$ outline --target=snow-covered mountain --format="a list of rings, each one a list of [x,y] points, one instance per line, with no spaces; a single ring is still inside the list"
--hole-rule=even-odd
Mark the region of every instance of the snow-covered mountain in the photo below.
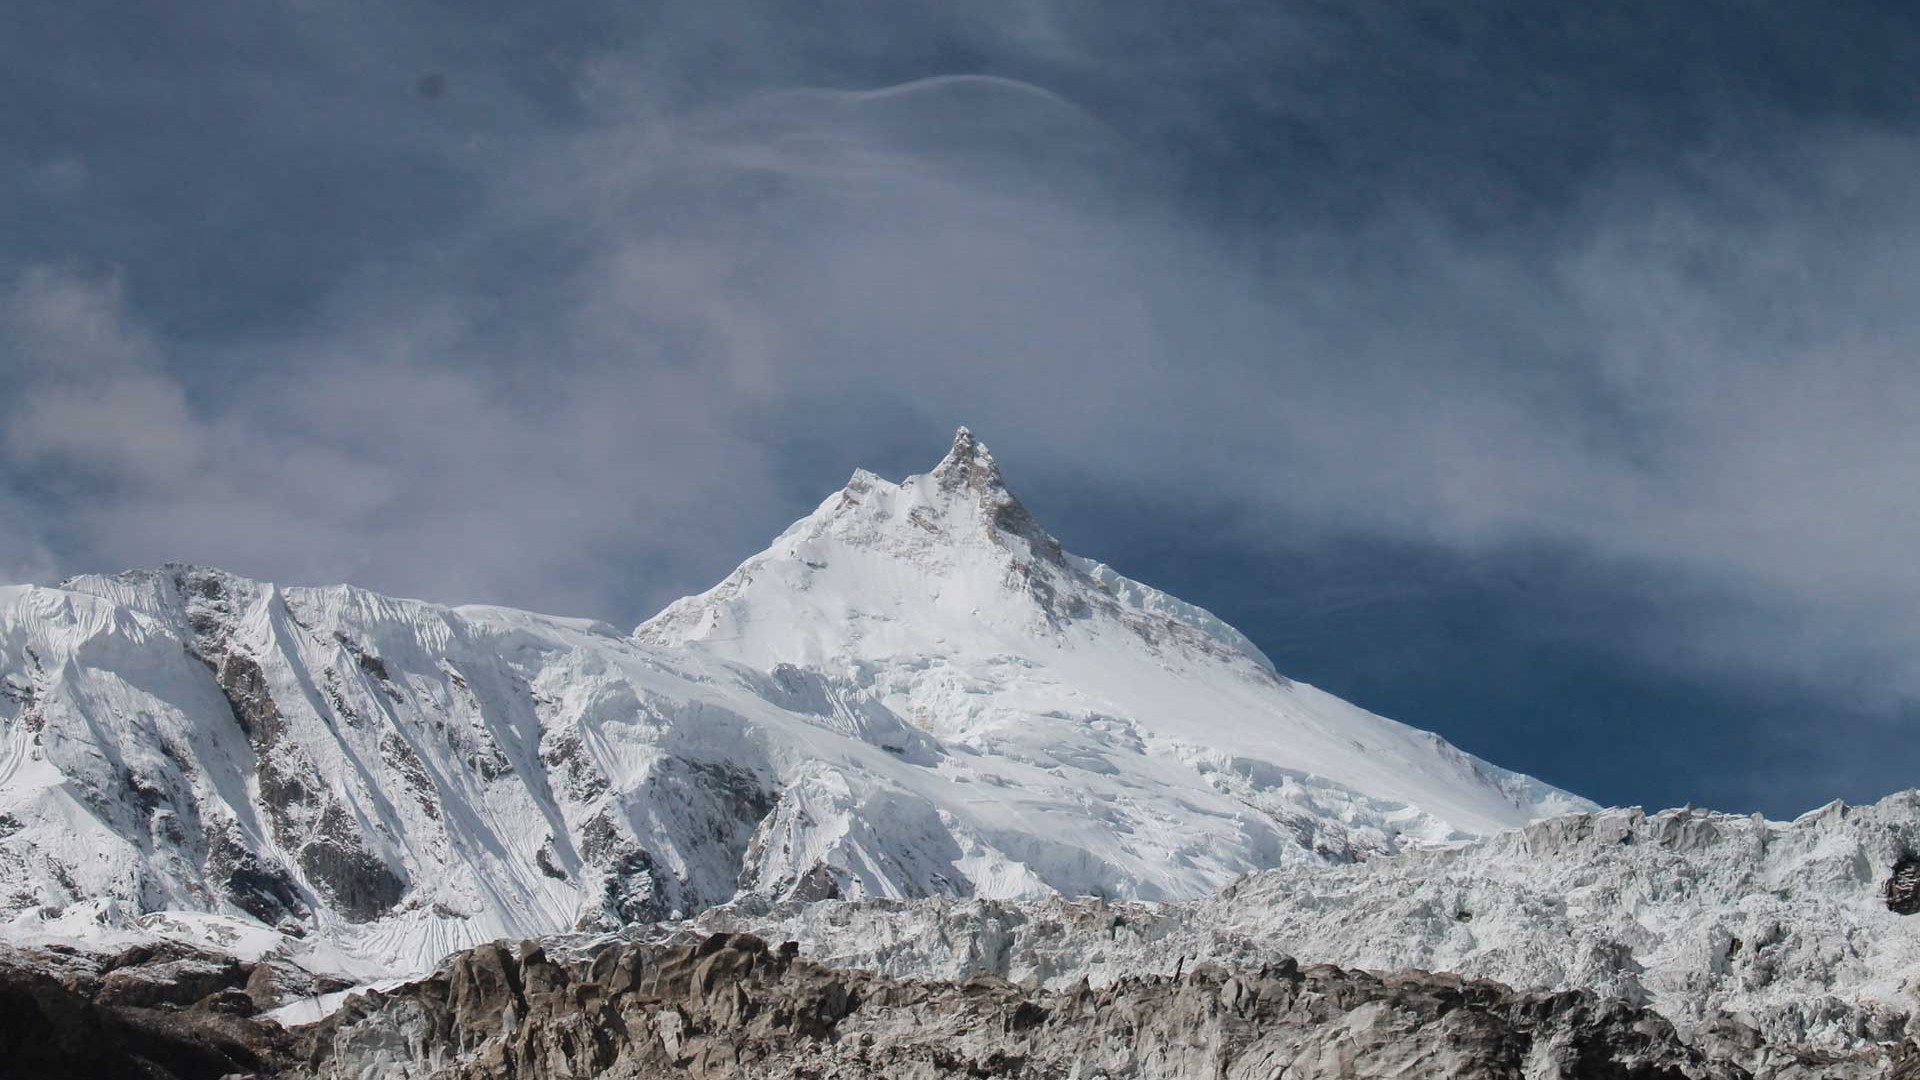
[[[1208,613],[1062,550],[1008,491],[987,449],[963,429],[937,469],[895,485],[863,472],[710,592],[678,602],[629,636],[598,622],[392,599],[350,587],[286,588],[186,566],[0,590],[0,922],[7,937],[132,934],[161,925],[237,940],[262,929],[387,969],[419,970],[453,949],[497,938],[690,914],[739,897],[1194,898],[1259,868],[1330,863],[1488,833],[1587,804],[1281,675],[1245,638]]]
[[[641,641],[725,658],[761,670],[804,669],[855,685],[949,750],[1040,770],[994,801],[1018,804],[1029,790],[1057,791],[1063,778],[1093,801],[1072,844],[1110,861],[1147,898],[1192,892],[1181,866],[1220,855],[1220,843],[1197,844],[1190,813],[1168,815],[1138,781],[1230,818],[1259,814],[1227,832],[1277,825],[1295,841],[1275,854],[1311,850],[1336,858],[1394,849],[1402,837],[1441,841],[1482,834],[1583,806],[1582,800],[1463,754],[1436,736],[1390,721],[1281,675],[1251,641],[1209,613],[1063,550],[1011,493],[987,448],[963,427],[946,458],[931,472],[896,485],[864,472],[709,592],[677,602],[636,632]],[[1264,838],[1225,846],[1256,863]]]

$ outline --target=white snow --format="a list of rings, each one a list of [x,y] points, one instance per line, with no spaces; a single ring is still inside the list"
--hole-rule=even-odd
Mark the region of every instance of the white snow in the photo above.
[[[1390,849],[1399,834],[1437,840],[1481,834],[1589,804],[1473,758],[1433,737],[1274,674],[1271,662],[1240,634],[1209,613],[1122,576],[1104,565],[1061,552],[1008,493],[990,453],[964,430],[951,456],[932,473],[894,485],[864,472],[709,592],[677,602],[636,632],[641,641],[717,655],[762,670],[789,663],[846,681],[952,746],[1096,776],[1127,776],[1141,766],[1197,804],[1233,813],[1258,804],[1273,819],[1338,817],[1367,849]],[[1013,529],[995,518],[1013,506]]]
[[[346,989],[299,998],[267,1011],[261,1015],[286,1027],[292,1027],[315,1023],[337,1011],[354,995],[391,990],[406,983],[408,979],[403,977],[375,980]]]
[[[189,929],[208,916],[365,978],[425,970],[447,952],[488,940],[696,912],[737,897],[922,897],[1195,899],[1258,869],[1310,867],[1483,835],[1588,804],[1283,676],[1241,635],[1208,613],[1059,549],[1007,491],[987,449],[964,432],[939,469],[894,485],[864,472],[711,591],[678,602],[628,636],[600,623],[487,607],[445,607],[347,588],[287,588],[182,566],[0,591],[0,937],[139,933],[155,913]],[[250,882],[291,902],[258,923],[239,902]],[[220,679],[273,713],[243,727]]]

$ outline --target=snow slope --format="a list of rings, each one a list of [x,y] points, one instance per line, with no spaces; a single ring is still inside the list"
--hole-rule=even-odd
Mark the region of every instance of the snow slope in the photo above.
[[[732,899],[1095,896],[1152,900],[1199,897],[1254,869],[1323,864],[1488,833],[1584,803],[1279,675],[1249,642],[1209,614],[1061,550],[1007,490],[987,450],[963,430],[938,469],[895,485],[864,473],[709,593],[679,602],[629,636],[596,622],[393,599],[350,587],[286,588],[180,566],[0,591],[0,923],[12,939],[169,931],[235,939],[272,926],[291,947],[352,958],[359,974],[423,969],[449,951],[488,940],[686,915]]]
[[[1218,795],[1289,830],[1303,846],[1340,857],[1395,848],[1400,837],[1443,841],[1491,832],[1590,804],[1464,754],[1442,740],[1282,677],[1246,638],[1209,613],[1061,549],[1011,493],[986,446],[962,428],[949,454],[933,472],[895,485],[864,472],[709,592],[677,602],[635,632],[641,641],[716,656],[765,670],[788,664],[851,682],[952,749],[1032,764],[1054,775],[1129,776],[1137,767],[1159,785],[1212,808]],[[1135,786],[1094,784],[1095,797],[1142,840],[1158,817],[1128,803]],[[1189,892],[1170,880],[1152,896]]]

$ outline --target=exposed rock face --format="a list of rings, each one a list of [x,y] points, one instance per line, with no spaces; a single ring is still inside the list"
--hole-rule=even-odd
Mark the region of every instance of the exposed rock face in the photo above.
[[[109,961],[110,967],[92,995],[99,1005],[141,1007],[170,1006],[184,1007],[247,984],[250,971],[230,957],[143,946],[137,946]]]
[[[300,751],[284,743],[288,727],[271,694],[263,668],[252,658],[236,651],[223,655],[216,676],[236,719],[256,753],[256,773],[266,814],[276,840],[284,849],[297,850],[299,866],[309,881],[328,892],[335,906],[350,920],[364,923],[389,912],[405,894],[407,882],[364,845],[355,815],[328,795],[319,770]],[[262,895],[280,899],[270,885],[229,878],[230,897],[252,913],[245,901],[260,905]]]
[[[1911,854],[1905,854],[1895,863],[1890,877],[1884,887],[1887,908],[1897,914],[1906,915],[1920,913],[1920,859]]]
[[[93,1080],[108,1077],[148,1080],[208,1080],[235,1075],[272,1074],[288,1064],[295,1041],[277,1025],[249,1019],[254,1002],[240,987],[248,977],[240,966],[225,958],[135,951],[110,960],[105,974],[81,960],[63,968],[47,962],[52,958],[8,951],[0,956],[0,1074],[35,1080]]]
[[[1303,970],[1290,962],[1239,976],[1207,963],[1176,977],[1128,978],[1101,989],[1035,990],[983,975],[961,983],[900,981],[820,966],[748,935],[717,934],[694,946],[615,945],[559,960],[536,943],[490,945],[459,955],[430,978],[384,994],[358,998],[308,1033],[306,1063],[286,1075],[304,1077],[504,1078],[700,1076],[909,1077],[1281,1077],[1640,1078],[1666,1080],[1746,1077],[1747,1071],[1682,1044],[1658,1014],[1583,992],[1516,993],[1498,984],[1417,972],[1385,977],[1323,965]]]
[[[137,947],[112,957],[55,952],[0,951],[0,1059],[9,1078],[138,1077],[171,1080],[248,1076],[263,1080],[556,1080],[560,1078],[725,1077],[886,1078],[920,1080],[951,1077],[1290,1080],[1451,1077],[1472,1080],[1855,1080],[1920,1077],[1920,1052],[1911,1044],[1864,1047],[1853,1055],[1812,1055],[1768,1046],[1755,1030],[1724,1017],[1688,1042],[1654,1011],[1584,991],[1518,992],[1498,983],[1414,970],[1392,975],[1284,960],[1239,973],[1206,961],[1167,976],[1128,976],[1106,986],[1047,990],[982,974],[962,980],[907,980],[822,965],[749,934],[718,933],[682,944],[643,944],[621,939],[496,942],[455,955],[426,980],[356,996],[323,1022],[290,1032],[255,1011],[280,999],[327,991],[278,966],[170,948]]]

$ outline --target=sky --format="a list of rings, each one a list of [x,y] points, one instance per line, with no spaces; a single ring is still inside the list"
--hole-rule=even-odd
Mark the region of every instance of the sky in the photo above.
[[[1282,671],[1607,804],[1700,805],[1780,816],[1920,785],[1920,134],[1920,17],[1904,4],[1723,2],[976,0],[972,3],[227,0],[141,4],[22,0],[0,15],[0,581],[30,581],[186,560],[287,583],[353,582],[392,593],[639,622],[672,598],[707,587],[863,467],[895,478],[931,467],[961,423],[990,443],[1015,489],[1067,547],[1218,612],[1264,647]]]

